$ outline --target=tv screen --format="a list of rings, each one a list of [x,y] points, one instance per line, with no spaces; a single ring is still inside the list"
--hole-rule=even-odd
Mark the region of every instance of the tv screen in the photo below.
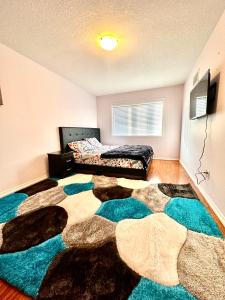
[[[210,72],[209,70],[197,84],[191,92],[190,97],[190,119],[194,119],[202,117],[207,115],[207,109],[209,96],[210,78]]]

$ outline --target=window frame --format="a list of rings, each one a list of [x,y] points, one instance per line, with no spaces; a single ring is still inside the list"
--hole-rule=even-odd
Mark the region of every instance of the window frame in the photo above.
[[[158,99],[150,100],[143,102],[139,103],[125,104],[120,104],[112,105],[111,108],[111,132],[112,136],[119,137],[154,137],[158,138],[163,137],[164,133],[164,114],[165,98],[160,98]],[[162,118],[161,122],[162,122],[161,130],[161,134],[159,135],[150,134],[146,135],[131,134],[131,135],[118,134],[114,134],[113,131],[113,124],[114,120],[113,115],[113,108],[116,107],[128,107],[140,105],[150,104],[151,103],[162,103]]]

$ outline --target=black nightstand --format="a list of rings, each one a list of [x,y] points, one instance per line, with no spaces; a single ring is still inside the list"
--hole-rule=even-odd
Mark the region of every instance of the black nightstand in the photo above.
[[[49,174],[50,177],[55,177],[62,178],[71,175],[74,171],[74,161],[73,152],[67,152],[63,153],[59,151],[56,152],[48,153]]]

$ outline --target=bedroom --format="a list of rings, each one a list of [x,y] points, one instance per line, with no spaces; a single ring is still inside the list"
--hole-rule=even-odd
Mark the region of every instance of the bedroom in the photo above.
[[[0,163],[1,170],[0,181],[0,299],[225,299],[224,281],[225,277],[224,253],[225,197],[224,183],[225,175],[225,125],[225,2],[221,0],[161,1],[60,1],[6,1],[0,0],[0,134],[1,138]],[[197,119],[190,119],[190,99],[194,88],[200,84],[206,73],[211,75],[210,84],[217,80],[216,108],[214,112]],[[127,152],[120,148],[125,145],[142,145],[141,153],[134,148]],[[111,52],[102,48],[103,37],[115,47]],[[68,144],[73,147],[89,147],[84,151],[72,151]],[[199,185],[195,177],[196,172],[199,181],[203,180]],[[94,256],[97,263],[91,262]],[[199,158],[202,164],[199,170]]]

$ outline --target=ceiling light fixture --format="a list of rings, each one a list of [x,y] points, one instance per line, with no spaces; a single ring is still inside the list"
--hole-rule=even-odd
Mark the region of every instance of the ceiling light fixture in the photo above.
[[[115,49],[116,48],[118,44],[118,40],[115,36],[111,35],[107,35],[109,34],[105,35],[101,35],[99,38],[99,41],[100,45],[103,49],[107,51],[111,51]]]

